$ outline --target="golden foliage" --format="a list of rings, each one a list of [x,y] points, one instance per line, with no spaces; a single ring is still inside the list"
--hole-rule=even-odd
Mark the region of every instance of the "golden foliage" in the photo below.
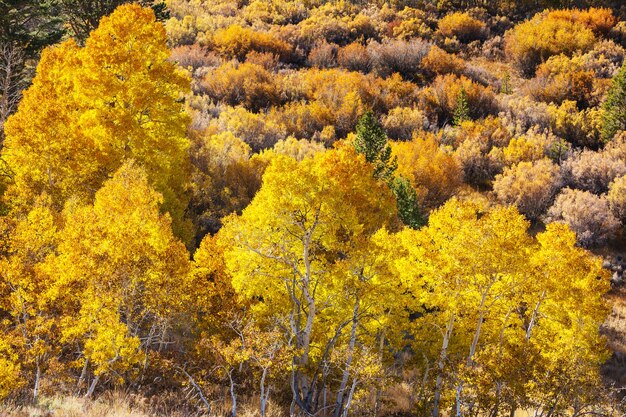
[[[559,167],[547,159],[540,159],[533,162],[522,162],[505,169],[503,173],[496,176],[493,186],[494,191],[501,202],[508,205],[515,205],[521,213],[531,219],[538,219],[545,211],[551,203],[553,198],[561,186],[561,173]]]
[[[516,26],[506,34],[506,53],[516,66],[526,75],[532,75],[535,71],[537,65],[551,56],[561,54],[571,55],[578,51],[584,52],[590,49],[597,40],[593,30],[575,19],[578,13],[572,10],[564,10],[556,12],[539,13],[531,19]]]
[[[186,204],[185,188],[188,176],[186,128],[190,120],[179,101],[181,94],[189,91],[189,79],[168,60],[170,52],[166,45],[166,35],[162,25],[156,22],[153,11],[134,5],[126,5],[119,8],[109,17],[104,18],[100,26],[87,39],[85,47],[80,48],[71,40],[44,51],[33,85],[26,91],[17,113],[5,124],[6,140],[2,155],[14,173],[14,182],[8,192],[9,203],[16,208],[28,207],[36,196],[43,192],[51,196],[57,209],[72,195],[84,202],[90,201],[101,184],[129,158],[134,158],[145,167],[151,182],[165,196],[164,207],[171,212],[179,235],[189,238],[189,230],[183,218]]]
[[[494,93],[489,87],[485,87],[477,83],[462,75],[449,74],[437,76],[432,84],[421,92],[421,97],[425,107],[429,112],[437,121],[440,126],[452,122],[455,110],[459,104],[459,95],[464,91],[469,109],[470,117],[475,118],[485,117],[496,112],[497,106]]]
[[[158,344],[158,340],[148,336],[157,329],[165,332],[174,325],[174,315],[182,313],[188,296],[186,277],[189,269],[188,253],[183,243],[173,237],[170,217],[160,213],[159,206],[164,198],[150,187],[145,171],[128,161],[103,186],[96,194],[93,205],[82,206],[73,201],[67,204],[63,214],[66,227],[59,234],[58,255],[47,260],[46,269],[54,281],[52,288],[53,299],[63,299],[66,305],[61,317],[61,332],[64,343],[76,343],[82,351],[81,365],[89,361],[95,375],[113,372],[122,373],[140,361],[140,350],[146,351]]]
[[[464,60],[453,54],[451,54],[436,46],[433,46],[422,61],[422,65],[425,71],[431,74],[436,75],[454,74],[461,75],[465,69],[466,65]]]
[[[442,204],[457,193],[462,186],[463,173],[461,167],[452,153],[450,149],[441,148],[432,135],[417,134],[412,141],[404,142],[398,142],[392,143],[393,154],[398,160],[398,173],[411,181],[411,183],[417,190],[420,201],[420,206],[427,210],[431,210]]]
[[[239,63],[231,61],[206,73],[201,83],[201,87],[208,96],[213,100],[233,106],[241,104],[248,109],[255,112],[280,104],[279,89],[280,79],[258,64],[250,63]]]
[[[473,17],[469,13],[463,12],[457,12],[446,15],[438,23],[438,30],[440,34],[446,37],[455,37],[462,42],[468,42],[483,38],[487,29],[485,23]]]
[[[215,32],[212,41],[216,50],[221,54],[228,59],[237,59],[242,62],[251,51],[269,53],[279,56],[281,60],[287,60],[291,52],[291,46],[286,42],[277,38],[269,33],[256,32],[249,28],[245,28],[236,24],[224,29],[220,29]]]
[[[566,100],[571,100],[577,102],[580,108],[584,108],[590,106],[594,98],[592,94],[594,90],[594,73],[584,68],[581,57],[568,58],[567,56],[561,54],[550,58],[538,67],[536,73],[536,78],[530,85],[528,89],[531,96],[537,100],[559,104]]]

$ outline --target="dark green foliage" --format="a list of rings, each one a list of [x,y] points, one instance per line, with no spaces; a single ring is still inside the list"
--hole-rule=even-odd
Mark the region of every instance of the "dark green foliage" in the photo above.
[[[359,119],[356,128],[356,139],[354,145],[357,152],[365,155],[367,161],[374,165],[374,177],[385,181],[393,192],[396,198],[399,217],[405,225],[415,229],[421,228],[426,223],[420,211],[415,190],[406,178],[394,176],[397,168],[397,159],[392,156],[392,150],[382,127],[373,113],[369,111]]]
[[[39,53],[43,48],[60,40],[63,35],[62,24],[56,4],[53,0],[39,1],[13,0],[0,0],[0,149],[4,138],[4,123],[10,115],[14,112],[21,97],[21,92],[29,83],[34,71],[32,62],[37,59]]]
[[[510,94],[512,93],[511,84],[511,77],[509,72],[506,72],[503,77],[501,86],[500,91],[503,94]]]
[[[417,199],[417,194],[410,181],[405,178],[400,176],[395,178],[391,187],[397,201],[398,216],[402,221],[403,223],[413,229],[418,229],[425,225],[426,221],[421,213]]]
[[[90,32],[97,27],[101,18],[112,13],[117,7],[131,1],[125,0],[58,0],[63,12],[65,19],[73,34],[78,40],[83,41],[87,38]],[[137,2],[143,6],[152,7],[157,17],[163,19],[167,17],[165,5],[162,1],[157,1],[143,0]]]
[[[59,16],[58,9],[55,2],[51,0],[39,1],[15,0],[0,0],[0,45],[17,45],[23,50],[27,58],[35,57],[43,47],[55,43],[60,40],[63,34],[62,22]]]
[[[356,127],[356,139],[354,145],[357,152],[365,155],[366,160],[375,166],[374,177],[384,180],[389,183],[392,181],[394,173],[397,168],[397,162],[395,158],[392,158],[392,151],[383,128],[376,118],[372,111],[367,111],[359,120]]]
[[[602,137],[603,141],[610,141],[619,131],[626,130],[626,62],[613,80],[613,84],[609,92],[606,100],[604,104],[605,113],[603,122]]]
[[[470,111],[468,102],[467,97],[467,93],[464,88],[461,88],[454,111],[453,120],[453,124],[457,126],[461,124],[464,121],[469,120],[469,115]]]

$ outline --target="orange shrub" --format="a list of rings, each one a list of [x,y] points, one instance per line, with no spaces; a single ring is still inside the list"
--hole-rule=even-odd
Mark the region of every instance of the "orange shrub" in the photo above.
[[[559,104],[566,100],[572,100],[577,102],[580,107],[587,107],[592,104],[594,87],[594,72],[584,68],[581,57],[569,58],[564,55],[558,55],[550,58],[538,67],[536,73],[536,78],[526,86],[526,92],[536,100],[547,102],[553,102]]]
[[[446,37],[455,37],[462,42],[469,42],[475,40],[482,39],[486,36],[487,28],[484,22],[474,18],[467,13],[461,12],[456,12],[447,15],[440,20],[438,24],[438,29],[439,33]]]
[[[463,170],[465,183],[482,187],[488,186],[495,176],[502,171],[503,166],[501,149],[507,146],[511,139],[511,134],[500,118],[490,117],[482,120],[463,122],[447,139],[456,149],[455,154]]]
[[[242,104],[248,109],[255,111],[275,105],[280,104],[279,90],[276,84],[276,77],[261,66],[250,63],[241,64],[231,61],[207,73],[201,84],[204,91],[211,99],[233,106]]]
[[[462,184],[463,175],[461,167],[450,151],[440,147],[432,134],[416,136],[413,140],[405,142],[392,142],[393,155],[397,156],[398,166],[398,173],[410,180],[413,186],[417,189],[421,207],[431,210],[439,206],[456,194]]]
[[[420,39],[413,39],[409,41],[395,40],[382,41],[382,43],[376,42],[369,43],[367,49],[372,62],[373,69],[380,77],[387,77],[394,73],[399,73],[406,79],[414,80],[419,78],[421,74],[421,61],[427,54],[431,48],[431,44]]]
[[[388,137],[394,140],[410,140],[414,135],[414,133],[421,131],[428,127],[427,119],[422,111],[416,108],[406,107],[396,107],[389,111],[387,115],[383,117],[382,122],[383,126]]]
[[[287,42],[281,40],[269,33],[256,32],[249,28],[244,28],[236,24],[224,29],[220,29],[216,31],[213,37],[213,43],[216,50],[228,59],[236,58],[242,62],[248,53],[252,51],[272,53],[280,57],[281,60],[285,61],[289,59],[292,48]]]
[[[465,61],[454,54],[451,54],[436,46],[433,46],[422,61],[422,66],[425,72],[432,76],[450,74],[462,75],[466,67]]]
[[[616,24],[617,20],[610,9],[606,8],[591,8],[586,10],[574,9],[548,11],[547,18],[572,22],[586,27],[597,33],[607,35]]]
[[[305,69],[295,72],[288,72],[283,75],[281,97],[285,97],[290,102],[282,108],[275,108],[270,111],[273,118],[286,126],[288,134],[298,138],[312,139],[315,135],[330,141],[336,138],[342,138],[354,130],[357,118],[369,107],[378,114],[382,114],[395,107],[409,107],[414,105],[416,101],[414,84],[405,81],[397,74],[386,79],[382,79],[370,74],[365,75],[357,72],[351,72],[341,69]],[[335,132],[331,135],[330,127]],[[322,134],[325,128],[327,133]]]
[[[555,17],[545,13],[536,14],[531,20],[519,24],[505,34],[505,51],[507,55],[520,71],[527,76],[533,75],[537,66],[551,56],[563,53],[569,56],[577,51],[587,51],[592,47],[596,40],[593,30],[574,21]]]
[[[269,71],[273,71],[277,69],[279,62],[279,58],[275,54],[264,52],[250,51],[246,56],[246,63],[254,64],[262,67]]]
[[[284,107],[271,109],[270,116],[273,120],[280,121],[285,127],[287,134],[299,138],[313,138],[316,133],[318,134],[324,130],[327,126],[333,126],[335,122],[335,116],[329,108],[319,101],[314,101],[307,103],[303,101],[287,103]],[[329,139],[334,139],[334,136]]]
[[[172,48],[170,60],[177,63],[182,67],[194,70],[201,67],[208,67],[217,66],[222,63],[220,58],[213,53],[209,52],[204,48],[196,44],[191,45],[184,45]]]
[[[310,51],[307,60],[307,65],[318,68],[331,68],[336,66],[337,62],[337,52],[338,48],[337,45],[329,43],[325,41],[320,43]]]
[[[355,42],[339,49],[337,56],[337,61],[338,65],[351,71],[359,71],[365,73],[371,72],[372,66],[372,62],[366,47],[359,43]]]
[[[290,75],[284,83],[286,88],[293,87],[292,100],[305,99],[309,101],[314,100],[321,100],[330,110],[335,111],[346,101],[346,96],[353,91],[364,104],[378,112],[382,113],[394,107],[411,105],[415,100],[415,88],[414,84],[404,81],[398,75],[383,79],[370,74],[365,75],[357,72],[351,72],[340,69],[329,69],[323,70],[310,69],[299,71]]]

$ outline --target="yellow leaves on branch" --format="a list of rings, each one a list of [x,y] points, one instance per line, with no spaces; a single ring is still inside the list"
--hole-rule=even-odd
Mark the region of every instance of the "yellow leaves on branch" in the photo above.
[[[5,125],[6,139],[2,155],[15,174],[14,181],[8,192],[9,203],[17,209],[29,206],[37,195],[44,192],[51,196],[55,207],[60,208],[68,198],[74,197],[83,202],[92,201],[95,192],[107,178],[121,166],[124,160],[132,158],[145,167],[150,181],[164,196],[164,208],[172,213],[180,234],[184,234],[183,211],[186,204],[185,185],[188,179],[186,126],[190,123],[181,103],[182,95],[190,90],[190,80],[168,60],[170,53],[167,47],[165,30],[155,19],[153,12],[135,5],[124,5],[103,20],[81,49],[71,40],[44,51],[32,85],[25,93],[17,112]]]
[[[548,11],[536,14],[533,18],[516,26],[505,35],[505,51],[522,72],[528,75],[532,75],[537,65],[555,55],[562,54],[571,55],[578,51],[584,52],[593,46],[596,40],[596,33],[607,33],[617,22],[610,9],[592,8],[586,10],[571,9]]]
[[[430,312],[413,321],[416,345],[425,352],[433,352],[433,361],[443,356],[450,364],[441,370],[453,380],[466,378],[466,385],[486,395],[490,388],[475,384],[502,384],[511,388],[533,382],[533,398],[538,398],[550,390],[550,382],[538,376],[544,371],[557,378],[566,377],[573,385],[599,382],[598,366],[606,359],[606,347],[598,329],[608,313],[603,296],[608,289],[608,277],[600,259],[576,246],[576,235],[564,224],[551,224],[533,240],[527,233],[528,223],[513,207],[489,208],[474,202],[464,202],[453,199],[431,214],[428,226],[418,231],[406,229],[390,240],[398,255],[395,261],[398,277],[408,285],[417,301]],[[500,358],[521,356],[525,359],[525,366],[511,367]],[[432,331],[432,326],[447,330],[447,336]]]
[[[232,275],[233,288],[245,298],[256,302],[253,308],[259,317],[285,319],[291,314],[310,318],[312,327],[293,329],[298,340],[296,347],[307,350],[310,343],[318,347],[312,356],[319,358],[325,345],[333,340],[335,325],[325,328],[318,327],[324,322],[335,324],[340,317],[351,317],[355,294],[362,291],[358,276],[365,279],[368,264],[376,263],[376,255],[368,239],[382,226],[394,226],[396,219],[392,196],[387,186],[372,177],[372,167],[348,145],[342,144],[335,149],[315,154],[299,162],[289,157],[277,155],[266,170],[261,189],[240,217],[229,217],[218,236],[226,249],[225,256],[227,269]],[[302,296],[310,307],[300,306],[292,302]],[[382,308],[380,298],[376,298],[376,308]],[[374,293],[359,295],[363,299]]]
[[[59,234],[58,255],[49,260],[45,266],[54,283],[55,293],[65,305],[62,332],[64,341],[78,343],[83,349],[83,356],[92,363],[96,375],[115,369],[124,370],[138,360],[139,350],[149,349],[154,341],[145,337],[157,329],[167,329],[173,316],[181,313],[188,295],[187,280],[190,264],[185,246],[172,235],[169,214],[160,214],[159,207],[162,197],[150,187],[145,171],[131,162],[124,164],[96,194],[94,204],[83,206],[76,202],[69,202],[63,213],[66,227]]]
[[[76,197],[70,199],[61,213],[51,209],[52,201],[45,195],[40,196],[29,212],[0,218],[0,234],[4,237],[0,262],[0,306],[6,319],[0,322],[3,333],[0,339],[0,395],[4,395],[28,381],[40,380],[40,369],[44,373],[69,345],[74,353],[63,373],[76,366],[84,368],[83,375],[120,382],[130,377],[140,361],[145,364],[150,353],[156,346],[170,342],[170,331],[189,322],[181,317],[201,317],[228,306],[229,278],[224,272],[220,249],[207,239],[197,254],[193,272],[186,247],[173,235],[169,213],[162,214],[160,208],[163,198],[151,185],[145,170],[133,161],[126,161],[95,194],[93,204],[82,202]]]

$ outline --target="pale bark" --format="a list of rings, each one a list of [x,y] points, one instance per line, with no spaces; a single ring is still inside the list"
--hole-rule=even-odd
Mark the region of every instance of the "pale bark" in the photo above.
[[[343,409],[344,395],[348,383],[354,352],[356,341],[356,332],[358,324],[359,303],[359,298],[357,295],[353,312],[351,331],[346,361],[339,390],[338,391],[335,406],[334,417],[339,417]]]
[[[455,317],[454,312],[450,318],[449,322],[446,328],[443,339],[442,347],[440,355],[438,362],[438,370],[439,372],[437,376],[436,381],[434,396],[433,411],[433,417],[439,417],[440,415],[439,405],[441,396],[441,392],[443,381],[443,371],[447,357],[447,352],[448,346],[452,333],[454,326]]]

